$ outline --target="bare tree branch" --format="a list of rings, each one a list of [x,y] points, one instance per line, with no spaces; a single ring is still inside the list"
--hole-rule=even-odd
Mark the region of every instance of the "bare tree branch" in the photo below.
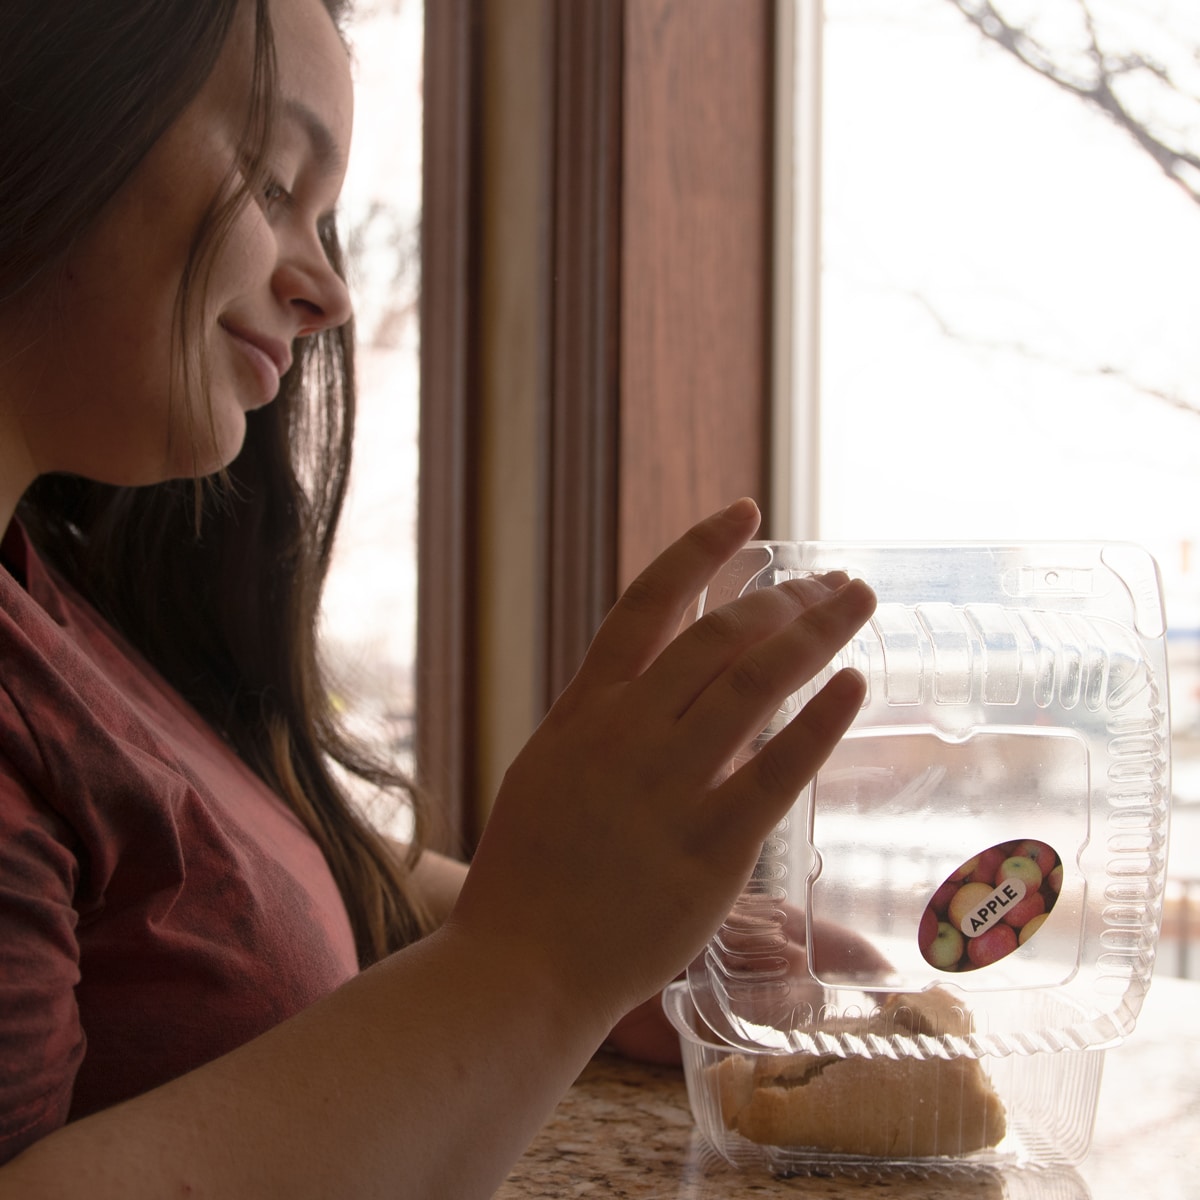
[[[992,338],[969,333],[954,326],[928,296],[918,291],[904,290],[905,294],[923,309],[945,337],[960,345],[985,352],[1013,356],[1052,367],[1061,371],[1084,376],[1098,375],[1115,380],[1136,393],[1191,416],[1200,416],[1200,408],[1177,393],[1169,392],[1138,379],[1123,368],[1107,363],[1086,366],[1057,355],[1053,355],[1020,340]]]
[[[1027,29],[1008,21],[992,0],[948,0],[984,37],[1043,78],[1104,113],[1127,134],[1194,203],[1200,205],[1200,154],[1179,140],[1170,138],[1165,130],[1152,129],[1150,119],[1135,112],[1121,94],[1132,80],[1155,79],[1160,90],[1177,102],[1196,106],[1195,128],[1200,128],[1200,99],[1178,83],[1168,67],[1136,49],[1122,54],[1106,49],[1094,15],[1085,0],[1075,0],[1083,44],[1052,50]],[[1087,65],[1085,70],[1072,69],[1072,59]]]

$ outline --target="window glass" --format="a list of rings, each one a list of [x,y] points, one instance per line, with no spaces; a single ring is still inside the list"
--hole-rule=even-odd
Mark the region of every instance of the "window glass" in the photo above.
[[[1001,0],[824,0],[822,86],[820,350],[817,535],[829,539],[1133,540],[1154,553],[1163,575],[1168,619],[1177,809],[1170,870],[1200,882],[1200,507],[1200,292],[1200,7],[1191,0],[1075,0],[1044,4]]]
[[[340,529],[323,609],[323,632],[342,700],[363,735],[377,742],[382,738],[406,770],[411,768],[416,601],[416,531],[419,346],[418,342],[419,232],[421,203],[423,10],[421,0],[358,0],[349,30],[356,89],[355,131],[340,216],[357,319],[359,411],[351,489]]]

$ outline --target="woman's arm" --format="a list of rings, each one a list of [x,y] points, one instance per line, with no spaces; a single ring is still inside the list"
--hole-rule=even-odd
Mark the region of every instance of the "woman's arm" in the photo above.
[[[0,1172],[0,1196],[14,1200],[72,1197],[133,1200],[178,1196],[301,1200],[336,1197],[488,1197],[603,1037],[603,1019],[549,977],[541,977],[507,947],[481,944],[465,930],[442,930],[368,971],[324,1000],[238,1050],[134,1100],[65,1127],[36,1144]]]
[[[419,897],[437,927],[448,917],[456,902],[467,873],[467,865],[435,851],[423,850],[411,877]],[[404,843],[392,841],[397,854],[401,859],[407,854],[408,848]]]
[[[861,583],[802,581],[756,592],[675,636],[687,604],[754,530],[756,511],[745,503],[698,525],[653,564],[610,613],[578,675],[509,770],[458,900],[442,927],[253,1042],[156,1090],[52,1133],[0,1171],[0,1198],[254,1198],[490,1196],[617,1019],[658,990],[686,965],[726,914],[753,868],[759,846],[849,725],[863,698],[862,678],[842,671],[755,758],[731,775],[726,764],[760,730],[783,699],[819,670],[870,614],[874,597]]]

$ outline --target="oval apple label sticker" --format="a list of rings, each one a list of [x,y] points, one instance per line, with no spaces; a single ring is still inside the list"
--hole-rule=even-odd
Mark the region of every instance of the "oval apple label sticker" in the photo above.
[[[1057,900],[1061,886],[1063,870],[1060,857],[1048,844],[1034,839],[1015,839],[992,846],[964,862],[937,888],[924,910],[918,932],[918,945],[925,960],[941,971],[960,972],[984,967],[1007,956],[1037,933]]]

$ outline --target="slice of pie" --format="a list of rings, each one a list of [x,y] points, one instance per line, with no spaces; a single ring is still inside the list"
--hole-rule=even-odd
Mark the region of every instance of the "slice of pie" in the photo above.
[[[1006,1131],[1005,1111],[981,1063],[975,1058],[872,1057],[805,1054],[732,1055],[711,1068],[725,1125],[753,1142],[782,1147],[809,1147],[830,1153],[902,1159],[961,1155],[998,1145]],[[872,1017],[839,1019],[822,1027],[835,1034],[881,1033],[881,1022],[897,1033],[966,1033],[970,1017],[947,996],[943,999],[928,994],[890,997]]]

